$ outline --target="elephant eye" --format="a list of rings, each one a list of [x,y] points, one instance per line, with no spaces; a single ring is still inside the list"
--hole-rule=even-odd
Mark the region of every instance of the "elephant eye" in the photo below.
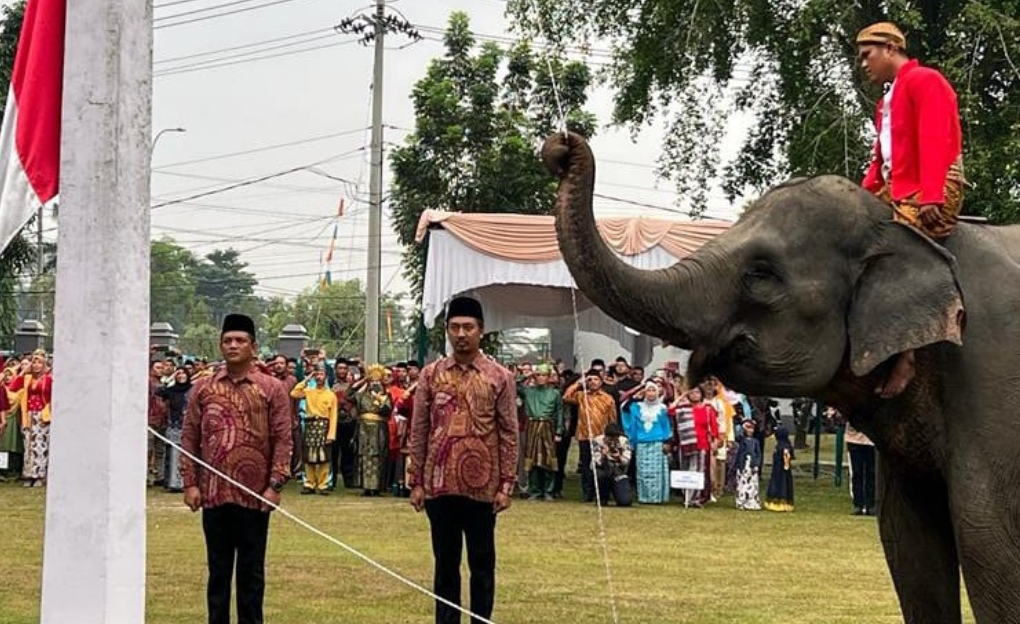
[[[766,263],[757,263],[749,269],[745,275],[750,281],[779,281],[780,277],[773,267]]]

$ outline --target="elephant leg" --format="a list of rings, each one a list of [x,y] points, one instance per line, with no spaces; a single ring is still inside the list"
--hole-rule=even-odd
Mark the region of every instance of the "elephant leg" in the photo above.
[[[883,461],[878,470],[879,492],[879,528],[884,551],[906,624],[961,624],[959,568],[946,491],[941,483],[904,476]]]
[[[1020,611],[1016,608],[1020,600],[1020,504],[1015,493],[1017,470],[1007,472],[984,477],[971,471],[959,491],[953,491],[952,497],[959,557],[969,600],[977,624],[1020,624]]]

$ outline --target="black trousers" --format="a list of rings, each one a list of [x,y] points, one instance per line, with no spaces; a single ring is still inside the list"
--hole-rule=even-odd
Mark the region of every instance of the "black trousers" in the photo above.
[[[552,491],[553,495],[559,495],[562,493],[565,476],[566,465],[572,440],[572,438],[565,435],[556,443],[557,469],[554,476],[554,481]]]
[[[485,503],[458,496],[443,496],[426,501],[425,509],[430,522],[432,546],[435,560],[434,579],[434,593],[460,606],[461,586],[460,568],[463,546],[466,541],[468,565],[470,573],[470,611],[489,620],[493,611],[495,588],[495,528],[496,518],[491,503]],[[437,601],[435,624],[457,624],[461,622],[461,612]],[[477,624],[478,620],[472,617],[472,622]]]
[[[875,446],[847,443],[851,465],[851,487],[854,508],[862,508],[870,510],[875,508],[876,460]]]
[[[591,442],[587,440],[579,440],[580,469],[582,494],[584,502],[590,502],[595,500],[595,479],[591,464],[592,457]]]
[[[610,497],[615,501],[617,507],[628,507],[632,505],[632,492],[629,477],[626,475],[615,476],[607,472],[599,472],[598,479],[599,489],[603,505],[608,504]]]
[[[264,565],[270,513],[228,504],[203,510],[202,520],[206,541],[209,574],[207,592],[209,624],[230,624],[231,583],[236,565],[237,606],[238,624],[263,624],[263,602],[265,583]]]
[[[337,440],[332,444],[331,459],[332,488],[338,487],[341,477],[345,488],[354,488],[355,478],[355,442],[357,430],[357,420],[349,422],[342,422],[337,424]]]

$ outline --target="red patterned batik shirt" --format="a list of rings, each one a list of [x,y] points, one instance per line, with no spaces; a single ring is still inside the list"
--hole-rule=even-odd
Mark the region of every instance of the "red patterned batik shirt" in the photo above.
[[[262,494],[268,486],[271,478],[284,483],[288,478],[292,447],[292,419],[290,401],[281,381],[254,368],[238,381],[231,380],[224,368],[211,377],[200,379],[192,389],[183,425],[182,448],[255,492]],[[181,457],[181,469],[184,487],[198,486],[201,490],[203,507],[210,508],[228,504],[267,511],[268,507],[240,489],[198,465],[186,456]]]
[[[492,502],[499,491],[510,495],[516,479],[518,444],[518,434],[515,380],[510,372],[480,353],[469,365],[459,365],[452,356],[430,364],[422,370],[414,399],[414,410],[411,423],[410,458],[410,486],[423,486],[427,498],[451,495],[462,496],[483,502]]]

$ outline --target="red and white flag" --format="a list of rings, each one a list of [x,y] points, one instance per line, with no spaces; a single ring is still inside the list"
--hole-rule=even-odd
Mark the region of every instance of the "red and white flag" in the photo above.
[[[39,207],[57,197],[60,162],[60,137],[66,0],[27,0],[0,136],[0,252],[6,247]]]

